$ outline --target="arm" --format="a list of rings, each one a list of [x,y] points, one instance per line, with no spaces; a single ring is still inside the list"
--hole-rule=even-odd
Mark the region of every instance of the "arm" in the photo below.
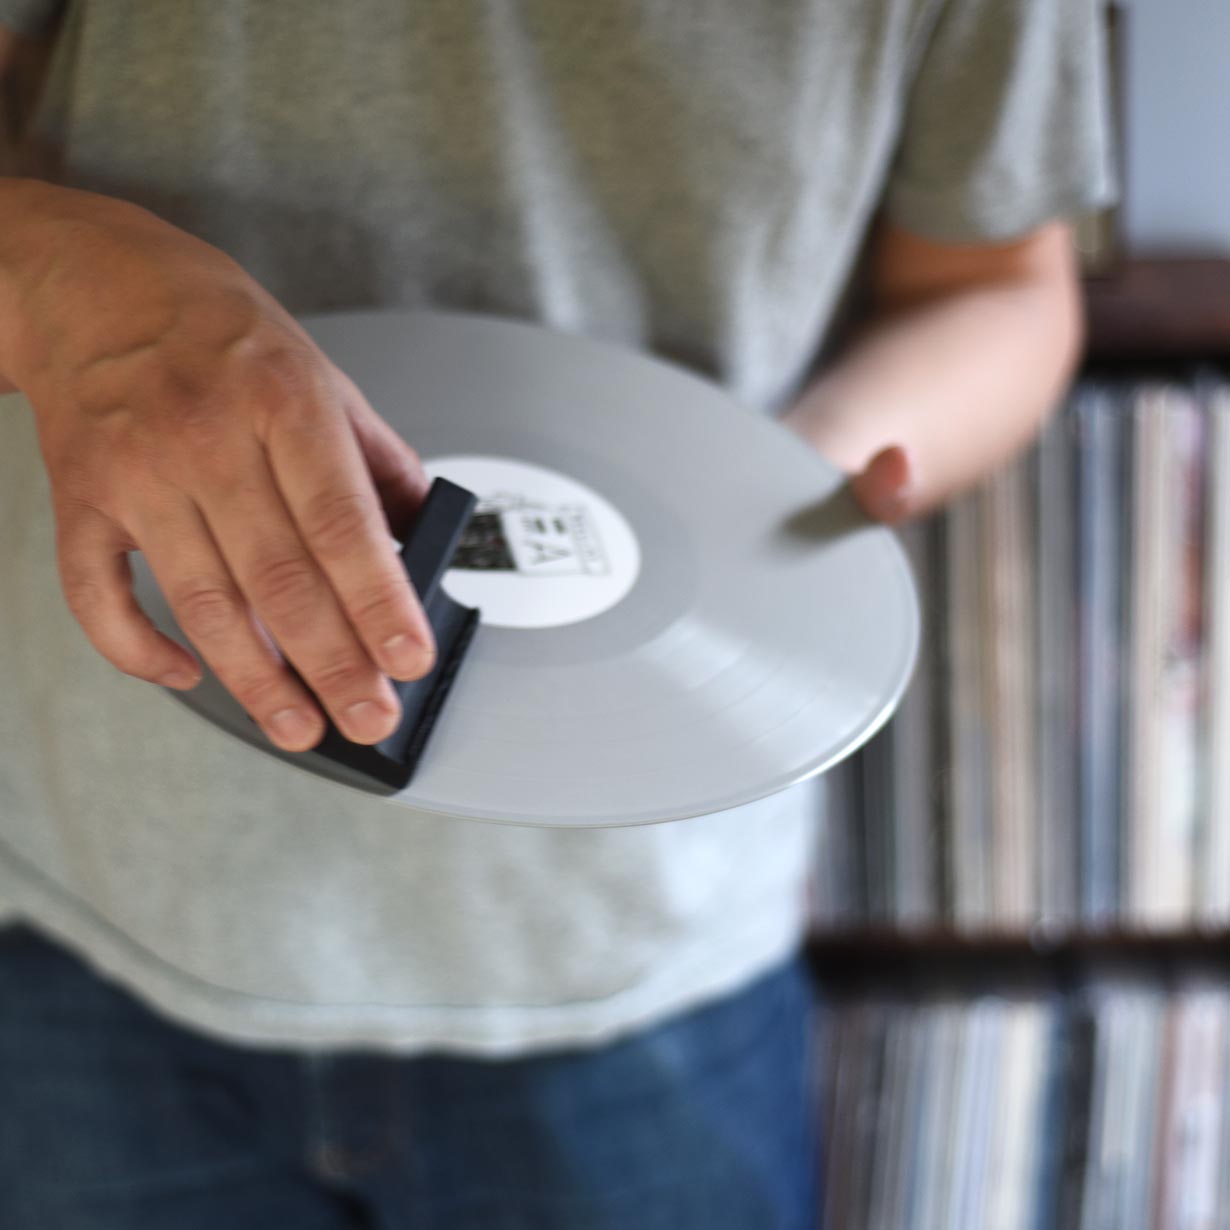
[[[15,353],[20,317],[19,281],[31,264],[39,260],[46,241],[46,227],[40,226],[39,210],[35,203],[40,186],[37,181],[11,177],[0,177],[0,395],[20,390],[14,375]],[[3,75],[4,30],[0,27],[0,80]]]
[[[947,501],[1028,443],[1057,404],[1074,368],[1082,340],[1078,282],[1068,226],[1054,222],[1010,243],[964,245],[938,244],[885,224],[876,234],[871,251],[873,315],[862,333],[828,371],[819,376],[781,420],[853,476],[854,492],[870,515],[889,522],[921,514]]]
[[[20,98],[22,108],[29,103],[30,69],[32,63],[44,62],[48,47],[41,41],[19,33],[10,27],[0,23],[0,249],[12,247],[15,240],[15,229],[10,223],[7,211],[12,192],[18,190],[20,182],[15,176],[19,164],[18,135],[15,129],[14,107]],[[4,258],[0,254],[0,333],[11,318],[11,311],[6,303],[5,266]],[[17,391],[17,387],[0,357],[0,396]]]

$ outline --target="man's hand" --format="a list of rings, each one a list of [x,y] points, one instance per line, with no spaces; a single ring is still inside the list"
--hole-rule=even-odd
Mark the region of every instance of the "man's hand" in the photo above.
[[[399,719],[399,703],[386,675],[405,680],[425,675],[434,658],[431,630],[402,568],[392,537],[421,501],[428,483],[417,457],[374,412],[354,385],[323,356],[293,318],[223,253],[128,203],[29,181],[0,181],[0,287],[0,368],[31,400],[52,489],[60,576],[69,607],[98,651],[123,672],[180,689],[194,686],[201,674],[193,656],[157,631],[135,602],[126,552],[140,548],[186,635],[229,690],[280,748],[304,751],[324,733],[320,711],[282,659],[294,664],[348,738],[369,744],[389,735]]]

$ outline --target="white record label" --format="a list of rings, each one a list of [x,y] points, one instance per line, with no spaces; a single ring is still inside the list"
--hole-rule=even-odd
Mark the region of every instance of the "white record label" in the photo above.
[[[456,455],[423,459],[428,477],[444,477],[474,492],[479,501],[442,585],[454,600],[480,609],[482,623],[511,628],[544,628],[576,623],[593,617],[613,607],[631,591],[640,570],[640,548],[630,524],[615,506],[585,484],[544,466],[500,456]]]

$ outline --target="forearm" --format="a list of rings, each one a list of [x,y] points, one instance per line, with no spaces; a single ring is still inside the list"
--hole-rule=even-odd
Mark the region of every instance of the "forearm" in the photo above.
[[[18,320],[15,284],[17,265],[30,259],[36,244],[30,229],[41,211],[36,201],[46,199],[46,193],[58,191],[53,185],[20,176],[17,169],[22,165],[18,134],[10,123],[12,116],[4,100],[0,100],[0,164],[0,394],[16,391],[17,383],[12,371],[11,350]],[[52,45],[47,41],[29,38],[4,25],[0,25],[0,93],[24,110],[31,106],[44,76]]]
[[[0,395],[15,391],[17,387],[9,372],[12,365],[12,350],[17,327],[19,301],[16,289],[16,266],[21,246],[20,229],[25,192],[23,180],[0,178]]]
[[[16,374],[19,364],[18,354],[21,340],[22,293],[20,287],[29,280],[30,273],[49,258],[51,241],[46,223],[52,210],[51,203],[56,193],[67,191],[39,181],[20,178],[0,177],[0,394],[12,392],[19,388]]]
[[[858,473],[880,449],[898,443],[910,454],[912,477],[907,516],[929,510],[970,485],[1026,444],[1061,398],[1077,358],[1081,337],[1079,297],[1074,276],[1019,278],[926,298],[872,321],[838,361],[806,390],[781,421],[811,442],[824,456],[851,473]]]

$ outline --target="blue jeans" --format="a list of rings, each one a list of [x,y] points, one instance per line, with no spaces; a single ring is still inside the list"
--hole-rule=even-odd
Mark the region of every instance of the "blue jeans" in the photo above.
[[[30,927],[0,928],[0,1226],[8,1230],[534,1230],[812,1230],[817,1223],[815,1102],[809,1064],[814,988],[801,955],[728,998],[604,1047],[501,1060],[396,1056],[367,1050],[272,1050],[226,1044],[170,1022]]]

